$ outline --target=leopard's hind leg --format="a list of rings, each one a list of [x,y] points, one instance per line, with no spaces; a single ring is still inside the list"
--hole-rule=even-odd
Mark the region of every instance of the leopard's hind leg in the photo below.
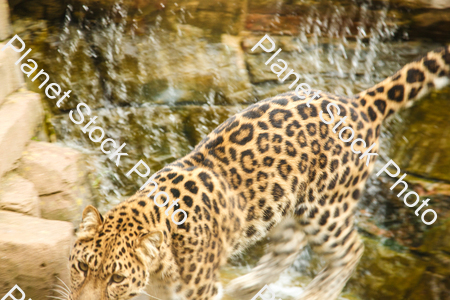
[[[343,288],[355,269],[364,251],[364,246],[353,226],[353,216],[349,214],[342,222],[336,226],[332,224],[320,227],[320,231],[308,236],[308,232],[312,232],[308,225],[304,228],[313,251],[317,253],[323,257],[327,263],[326,267],[308,284],[303,293],[299,296],[298,300],[324,300],[322,299],[332,300],[337,299]],[[333,226],[333,230],[329,229]],[[314,229],[318,227],[313,226]]]
[[[259,260],[256,267],[249,273],[243,276],[237,278],[230,282],[226,289],[228,295],[233,296],[237,299],[251,299],[265,285],[276,281],[284,270],[291,266],[306,244],[306,240],[305,235],[297,221],[293,219],[289,218],[279,223],[276,227],[271,230],[268,235],[270,239],[265,255]]]

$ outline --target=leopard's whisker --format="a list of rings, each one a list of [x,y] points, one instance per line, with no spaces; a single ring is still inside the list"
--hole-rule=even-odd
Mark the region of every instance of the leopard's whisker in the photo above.
[[[64,289],[63,287],[64,290],[70,294],[71,292],[71,290],[70,289],[64,281],[58,277],[56,277],[57,279],[63,283],[66,288]]]
[[[64,296],[69,297],[69,295],[66,291],[57,289],[53,289],[51,290],[59,293],[63,295]]]
[[[54,284],[54,287],[62,290],[66,292],[67,292],[66,288],[63,286],[59,284]]]
[[[48,298],[52,298],[62,300],[68,300],[63,298],[62,297],[52,296],[51,296],[47,296]]]

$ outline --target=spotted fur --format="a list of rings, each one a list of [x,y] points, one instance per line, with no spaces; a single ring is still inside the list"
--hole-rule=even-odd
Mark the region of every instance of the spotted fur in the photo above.
[[[233,281],[227,291],[240,299],[250,298],[263,286],[277,279],[280,273],[291,264],[307,243],[328,262],[326,267],[306,288],[299,298],[305,300],[336,299],[356,266],[363,252],[363,246],[354,227],[354,209],[374,162],[373,157],[368,163],[350,150],[351,142],[342,142],[332,130],[341,117],[347,116],[346,125],[354,129],[356,138],[362,138],[367,146],[378,142],[382,121],[388,116],[417,99],[432,87],[439,87],[448,82],[450,71],[450,46],[430,53],[407,65],[391,77],[352,98],[340,97],[320,92],[320,98],[312,102],[310,107],[293,93],[287,93],[259,102],[230,118],[211,133],[188,155],[157,172],[155,180],[158,184],[158,191],[165,191],[174,199],[180,199],[179,206],[189,214],[185,223],[176,226],[170,219],[173,208],[165,215],[165,207],[159,209],[147,195],[154,186],[149,186],[114,208],[103,217],[91,206],[85,210],[77,241],[71,255],[71,299],[122,300],[129,299],[147,289],[148,293],[161,299],[222,299],[219,277],[219,269],[231,255],[239,253],[268,234],[272,237],[267,253],[252,272]],[[328,125],[321,121],[319,115],[330,102],[338,105],[341,115]],[[359,141],[354,149],[365,151]],[[347,139],[351,131],[347,131],[342,138]]]

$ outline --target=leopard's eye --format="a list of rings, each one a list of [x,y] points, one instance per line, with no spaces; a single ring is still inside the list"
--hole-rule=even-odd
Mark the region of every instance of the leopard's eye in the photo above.
[[[89,271],[87,270],[89,269],[87,264],[83,262],[79,261],[78,266],[81,271],[85,272]]]
[[[113,274],[111,278],[112,281],[116,283],[121,283],[125,278],[126,277],[118,274]]]

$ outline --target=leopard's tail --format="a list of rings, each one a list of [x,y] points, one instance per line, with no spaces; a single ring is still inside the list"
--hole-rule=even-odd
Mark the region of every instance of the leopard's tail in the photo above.
[[[450,45],[432,51],[410,63],[406,65],[392,76],[388,78],[371,88],[354,96],[365,109],[369,117],[374,122],[380,122],[393,113],[404,107],[407,107],[428,93],[433,88],[439,89],[450,83]]]

